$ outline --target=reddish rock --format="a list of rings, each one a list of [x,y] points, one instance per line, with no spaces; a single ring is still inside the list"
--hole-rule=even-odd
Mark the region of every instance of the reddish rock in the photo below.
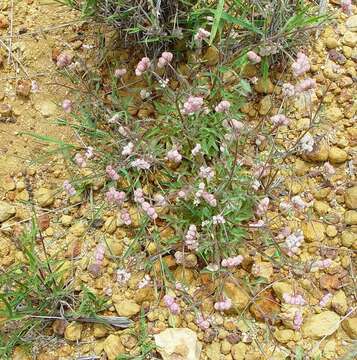
[[[260,321],[264,321],[268,320],[271,323],[277,323],[278,314],[280,313],[280,306],[278,302],[274,297],[270,291],[265,291],[267,292],[262,293],[260,297],[256,299],[250,307],[250,312],[252,313],[256,320]]]
[[[39,216],[38,221],[38,225],[41,231],[42,231],[46,230],[49,227],[50,223],[50,219],[48,215],[47,214],[43,214]]]
[[[17,82],[16,91],[17,95],[19,95],[23,97],[28,97],[31,91],[31,82],[27,80],[20,80]]]
[[[325,274],[321,276],[320,281],[320,286],[321,288],[326,290],[339,289],[341,285],[341,282],[338,275],[329,275]]]

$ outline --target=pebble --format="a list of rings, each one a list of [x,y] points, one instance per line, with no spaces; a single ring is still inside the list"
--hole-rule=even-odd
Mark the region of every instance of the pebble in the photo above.
[[[11,176],[5,176],[1,178],[1,180],[0,184],[1,188],[5,191],[11,191],[15,189],[16,187],[16,185],[14,181]]]
[[[337,147],[331,147],[329,150],[328,154],[328,158],[331,163],[334,164],[339,164],[344,162],[348,159],[348,155],[347,152]]]
[[[339,290],[333,295],[331,303],[333,310],[338,314],[342,316],[346,314],[348,308],[347,299],[347,298],[343,290]]]
[[[44,117],[50,117],[54,115],[56,113],[57,109],[57,105],[53,102],[52,101],[39,99],[35,102],[35,106],[36,110],[40,112]]]
[[[112,299],[113,302],[116,310],[119,316],[131,317],[139,313],[141,308],[135,301],[131,300],[123,300],[117,296],[115,294]]]
[[[73,221],[73,217],[69,215],[62,215],[60,219],[60,221],[62,225],[67,227],[71,225]]]
[[[290,329],[283,329],[281,330],[277,330],[274,332],[274,336],[278,342],[285,344],[294,339],[294,331]]]
[[[346,26],[350,31],[357,32],[357,15],[353,15],[348,18],[346,22]]]
[[[325,225],[320,222],[314,221],[310,221],[308,222],[304,222],[301,227],[303,232],[305,241],[310,242],[318,241],[322,241],[325,237]]]
[[[353,48],[356,46],[357,42],[357,33],[351,32],[352,31],[347,31],[344,35],[342,39],[343,44],[352,48]]]
[[[345,204],[348,209],[357,209],[357,186],[353,186],[353,187],[347,189],[344,195]]]
[[[34,197],[35,199],[41,207],[48,207],[53,204],[55,199],[53,191],[46,188],[39,188],[36,192],[35,190]]]
[[[325,40],[325,44],[328,49],[334,49],[338,46],[338,42],[335,38],[331,37],[329,37]]]
[[[93,333],[95,338],[100,338],[105,337],[108,333],[108,327],[103,324],[94,324],[93,329]]]
[[[322,337],[331,335],[338,329],[339,325],[340,318],[335,312],[329,311],[324,311],[319,314],[309,315],[304,322],[302,328],[302,332],[303,336],[309,338],[317,340],[322,338]]]
[[[105,339],[103,346],[104,351],[109,360],[114,360],[120,355],[124,354],[125,352],[124,346],[122,344],[119,336],[112,334]]]
[[[64,335],[65,339],[71,341],[78,341],[80,340],[83,326],[81,323],[73,322],[66,327]]]
[[[345,223],[348,225],[357,225],[357,211],[355,210],[350,210],[345,212],[344,217]]]
[[[75,236],[77,237],[81,237],[85,232],[87,228],[84,222],[80,221],[70,227],[69,232]]]
[[[203,59],[207,65],[211,66],[216,65],[219,61],[220,56],[219,51],[217,48],[213,47],[209,47],[206,51],[204,55]]]
[[[274,85],[270,79],[270,78],[265,79],[261,78],[260,78],[254,86],[255,91],[259,93],[264,93],[269,94],[273,93],[274,89]]]
[[[16,208],[13,206],[3,201],[0,201],[0,223],[4,222],[16,214]]]
[[[303,158],[312,162],[323,162],[327,160],[329,155],[329,149],[328,145],[322,142],[321,142],[314,145],[313,151],[303,154]]]
[[[248,350],[249,349],[247,345],[242,342],[240,342],[232,346],[231,350],[231,354],[232,354],[234,360],[243,360],[245,359],[245,355]]]
[[[226,282],[223,287],[224,292],[232,301],[234,310],[236,311],[244,309],[248,303],[250,299],[249,296],[246,291],[242,288],[236,285],[231,282]]]
[[[357,317],[350,317],[342,322],[342,326],[345,331],[350,338],[353,339],[357,340]]]
[[[342,245],[348,248],[350,248],[354,243],[356,248],[357,244],[357,234],[350,231],[344,231],[342,234],[341,238],[342,242]]]

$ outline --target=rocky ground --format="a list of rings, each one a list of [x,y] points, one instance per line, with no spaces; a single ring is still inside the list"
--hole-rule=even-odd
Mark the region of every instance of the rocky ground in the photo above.
[[[55,156],[50,163],[29,165],[28,161],[42,155],[44,145],[29,137],[18,136],[23,131],[53,136],[67,142],[77,141],[68,129],[52,125],[52,120],[63,113],[59,105],[66,96],[67,88],[57,84],[71,85],[58,72],[52,58],[54,52],[65,49],[85,57],[92,43],[91,36],[84,34],[78,14],[47,0],[28,0],[14,5],[12,64],[7,63],[8,51],[2,47],[0,74],[3,86],[0,90],[0,197],[0,221],[2,228],[0,235],[0,265],[2,271],[15,262],[22,262],[23,255],[16,246],[16,231],[31,217],[30,208],[22,203],[30,199],[26,180],[31,183],[45,241],[51,256],[65,258],[66,277],[72,277],[77,291],[85,284],[99,294],[107,297],[111,305],[106,315],[127,316],[135,321],[135,329],[115,331],[102,325],[56,321],[40,336],[35,348],[37,355],[26,355],[21,347],[16,348],[13,359],[65,360],[81,358],[114,360],[118,353],[127,353],[138,359],[142,347],[138,321],[141,307],[147,312],[148,337],[168,351],[177,341],[176,355],[163,355],[164,359],[196,359],[229,360],[306,358],[311,359],[338,359],[349,353],[356,353],[357,327],[356,307],[357,195],[356,171],[357,153],[356,101],[357,15],[347,16],[334,7],[335,19],[321,31],[307,51],[312,64],[311,75],[319,85],[311,101],[316,108],[321,101],[322,106],[312,133],[320,139],[312,152],[302,157],[290,157],[280,175],[284,178],[284,189],[280,189],[269,215],[272,230],[288,226],[293,229],[302,228],[305,240],[291,262],[282,268],[269,261],[275,251],[274,246],[265,246],[262,251],[243,249],[244,263],[223,285],[225,292],[233,301],[234,309],[222,314],[213,309],[214,301],[209,295],[217,285],[205,274],[200,274],[192,267],[182,268],[171,255],[164,258],[175,279],[190,284],[187,291],[201,302],[201,311],[211,319],[211,327],[205,332],[198,327],[194,313],[188,308],[179,315],[171,315],[160,299],[153,283],[137,288],[144,278],[145,272],[133,273],[126,287],[116,283],[117,257],[121,256],[129,244],[130,231],[117,224],[114,211],[105,212],[97,227],[89,227],[92,209],[78,197],[68,203],[60,188],[68,170],[64,159]],[[281,83],[295,81],[289,72],[282,76],[272,72],[269,89],[255,85],[256,97],[241,109],[253,123],[258,117],[275,113],[281,97]],[[281,135],[282,144],[294,141],[310,126],[310,106],[301,100],[292,102],[290,117],[295,120]],[[105,234],[111,252],[105,258],[103,275],[95,278],[89,271],[89,263],[99,238]],[[309,205],[308,219],[298,212],[285,214],[278,204],[297,194]],[[8,36],[11,25],[7,20],[11,11],[11,1],[2,1],[0,16],[0,37]],[[283,296],[287,293],[301,294],[307,303],[303,306],[287,304]],[[296,309],[303,313],[302,330],[294,330],[293,322]],[[310,265],[321,259],[332,259],[329,267]],[[262,285],[248,287],[244,280],[249,276],[252,282],[264,279]],[[180,332],[164,333],[167,328],[184,328]],[[99,178],[93,187],[101,188],[105,180]],[[327,161],[332,168],[327,175],[324,171]],[[248,77],[258,76],[253,68]],[[24,177],[24,164],[28,170]]]

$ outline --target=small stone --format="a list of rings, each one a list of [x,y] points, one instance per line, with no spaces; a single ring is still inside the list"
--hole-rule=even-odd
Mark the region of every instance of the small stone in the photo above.
[[[219,51],[217,48],[213,47],[209,47],[205,53],[203,59],[207,65],[211,66],[215,65],[219,62],[220,56]]]
[[[280,312],[280,306],[269,291],[264,291],[259,298],[255,300],[253,304],[250,307],[250,312],[252,313],[256,320],[261,321],[268,321],[271,323],[276,323],[277,319]]]
[[[23,97],[28,97],[31,91],[31,82],[27,80],[20,80],[17,82],[16,91],[17,95],[19,95]]]
[[[179,266],[174,272],[174,276],[175,280],[184,284],[189,284],[193,282],[194,280],[194,274],[192,270],[190,269],[184,268],[183,266]]]
[[[320,286],[323,290],[324,289],[331,291],[331,290],[340,288],[341,284],[341,281],[340,281],[338,276],[336,275],[331,275],[325,274],[321,276],[320,281]]]
[[[53,102],[49,100],[45,100],[39,99],[35,104],[35,106],[36,110],[40,112],[44,117],[48,117],[52,116],[56,113],[57,109],[57,105]]]
[[[73,221],[73,217],[69,215],[62,215],[60,219],[62,225],[67,227],[71,225]]]
[[[327,202],[316,200],[313,205],[314,209],[317,213],[317,214],[321,216],[325,215],[331,211],[330,207]]]
[[[213,342],[206,347],[206,352],[208,359],[213,360],[220,360],[221,358],[221,348],[220,343],[216,342]]]
[[[284,344],[290,342],[288,341],[294,340],[294,331],[289,329],[284,329],[280,330],[276,330],[274,333],[274,337],[275,337],[277,341]]]
[[[339,290],[333,295],[331,303],[333,310],[338,314],[342,316],[346,314],[348,308],[347,299],[345,294],[343,290]]]
[[[16,208],[13,206],[3,201],[0,201],[0,223],[1,223],[7,220],[13,216],[14,216],[16,212]]]
[[[311,338],[317,340],[325,336],[328,336],[332,334],[337,330],[339,326],[340,318],[337,314],[331,311],[325,311],[319,314],[312,315],[305,320],[302,327],[302,332],[304,337]]]
[[[288,293],[289,294],[293,292],[293,287],[290,283],[281,281],[282,282],[277,282],[273,284],[273,290],[276,296],[282,301],[283,299],[283,295],[284,293]]]
[[[350,31],[357,32],[357,15],[353,15],[348,18],[346,22],[346,26]]]
[[[273,105],[271,95],[267,95],[261,99],[259,103],[259,114],[262,115],[267,115],[272,108]]]
[[[312,162],[323,162],[327,160],[329,155],[329,148],[327,144],[322,142],[318,142],[317,144],[316,142],[313,148],[313,151],[307,153],[303,155],[303,158]]]
[[[12,107],[8,104],[3,103],[1,104],[0,105],[0,119],[2,119],[9,118],[12,114]]]
[[[256,92],[260,93],[264,93],[269,94],[273,93],[274,89],[274,85],[269,78],[266,79],[260,78],[254,86]]]
[[[73,225],[72,225],[70,229],[69,228],[70,233],[77,237],[81,237],[85,232],[87,228],[84,222],[80,221]]]
[[[230,298],[233,304],[233,310],[237,312],[243,310],[249,302],[250,298],[246,291],[241,287],[231,282],[226,282],[224,285],[223,290],[227,297]]]
[[[108,326],[107,326],[103,324],[94,324],[93,329],[93,333],[95,337],[96,338],[100,338],[105,337],[108,333]]]
[[[357,42],[357,33],[352,32],[350,31],[346,31],[342,39],[343,44],[352,48],[353,48],[356,46]]]
[[[348,209],[357,209],[357,186],[353,186],[353,187],[347,189],[344,196],[345,200],[345,204]]]
[[[328,237],[335,237],[337,234],[338,233],[336,227],[333,225],[328,225],[326,228],[326,233]]]
[[[345,223],[348,225],[357,225],[357,211],[355,210],[350,210],[345,212],[344,217]]]
[[[331,37],[329,37],[325,40],[325,44],[328,49],[334,49],[338,46],[338,42],[335,38]]]
[[[120,299],[120,301],[114,294],[113,298],[113,302],[116,310],[119,316],[131,317],[139,313],[141,308],[137,303],[132,300],[124,300]]]
[[[344,330],[351,339],[353,339],[357,340],[357,317],[351,317],[353,318],[348,318],[342,322],[342,326]]]
[[[328,156],[329,160],[332,164],[339,164],[344,162],[348,159],[348,155],[347,152],[337,147],[331,147],[329,150]]]
[[[185,360],[199,360],[201,352],[202,347],[201,343],[197,340],[197,336],[195,332],[187,328],[168,328],[160,333],[155,335],[154,336],[156,346],[158,351],[162,357],[163,360],[184,359]]]
[[[231,350],[231,354],[232,354],[234,360],[242,360],[246,359],[245,355],[248,350],[248,346],[242,342],[240,342],[232,346]]]
[[[35,190],[34,197],[35,199],[41,207],[48,207],[53,204],[55,199],[54,197],[54,193],[53,191],[46,188],[41,188],[36,191]]]
[[[5,15],[1,14],[0,15],[0,29],[7,29],[9,25],[9,23],[8,19]]]
[[[31,360],[31,358],[25,349],[19,346],[16,346],[13,352],[11,359],[14,360]]]
[[[115,238],[112,238],[107,240],[108,248],[110,255],[117,256],[118,256],[122,255],[124,247],[122,242]]]
[[[65,339],[69,341],[78,341],[80,340],[83,326],[81,323],[72,322],[66,327],[64,335]]]
[[[341,238],[342,242],[342,245],[348,248],[353,247],[354,243],[356,246],[357,242],[357,234],[349,231],[344,231],[342,234]]]
[[[120,337],[112,334],[108,336],[104,342],[103,347],[104,351],[108,358],[108,360],[113,360],[117,359],[118,356],[123,354],[125,353],[125,349],[121,342]]]
[[[1,188],[5,191],[11,191],[15,189],[16,187],[14,180],[9,176],[5,176],[1,178],[1,182],[0,184]]]
[[[305,241],[309,242],[313,242],[317,241],[319,242],[323,240],[325,236],[325,228],[324,224],[321,223],[316,221],[311,221],[307,222],[302,223],[302,229],[304,236]]]
[[[55,334],[61,336],[63,336],[66,328],[66,322],[67,321],[58,319],[54,321],[52,325],[52,329]]]
[[[49,228],[50,222],[50,218],[48,214],[43,214],[38,217],[38,223],[40,230],[44,231],[45,230]]]

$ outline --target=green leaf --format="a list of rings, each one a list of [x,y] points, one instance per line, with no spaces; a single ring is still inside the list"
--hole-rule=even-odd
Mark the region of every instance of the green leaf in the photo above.
[[[221,14],[222,19],[230,23],[238,25],[245,29],[255,33],[255,34],[264,35],[264,32],[255,26],[253,22],[248,21],[248,20],[241,17],[234,17],[229,14],[225,12],[223,12],[222,16]]]
[[[211,35],[209,45],[211,46],[216,36],[219,26],[222,17],[224,6],[225,0],[219,0],[218,5],[217,3],[217,8],[215,11],[214,21],[212,27],[211,31]]]

